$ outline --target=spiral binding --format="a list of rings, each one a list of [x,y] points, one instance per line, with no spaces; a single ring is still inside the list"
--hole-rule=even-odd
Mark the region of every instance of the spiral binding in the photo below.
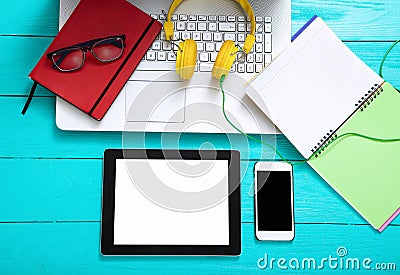
[[[374,84],[374,85],[359,101],[354,105],[357,107],[359,107],[360,111],[362,111],[366,109],[376,97],[380,95],[381,92],[383,92],[383,88],[379,85],[378,84]]]
[[[322,139],[316,144],[318,145],[313,147],[315,148],[311,149],[311,150],[313,154],[316,152],[318,153],[314,156],[317,157],[328,147],[329,143],[330,144],[335,140],[337,139],[337,134],[332,131],[334,130],[330,130],[326,135],[324,135]]]
[[[358,101],[355,105],[357,107],[362,111],[366,109],[376,97],[380,95],[381,92],[383,92],[383,88],[378,84],[374,84],[374,86],[359,100]],[[311,151],[313,154],[317,152],[317,154],[315,154],[315,157],[318,157],[331,143],[337,139],[337,133],[335,133],[331,129],[327,134],[323,136],[317,144]]]

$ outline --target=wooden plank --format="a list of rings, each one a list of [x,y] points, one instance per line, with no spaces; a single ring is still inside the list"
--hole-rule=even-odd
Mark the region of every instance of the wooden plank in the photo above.
[[[372,0],[374,1],[357,0],[353,1],[343,0],[312,0],[304,1],[298,0],[292,2],[292,33],[294,33],[310,19],[314,15],[320,16],[342,40],[356,41],[389,40],[393,41],[399,39],[400,24],[399,9],[399,4],[397,0],[386,1]]]
[[[296,0],[292,2],[292,33],[296,32],[305,22],[315,14],[321,16],[338,34],[341,39],[350,40],[394,40],[398,39],[400,24],[399,9],[398,0],[373,0],[369,1],[359,0],[350,1],[344,0],[310,0],[306,1]],[[13,2],[11,1],[3,3],[3,12],[0,18],[0,34],[22,34],[45,35],[55,35],[58,30],[58,19],[59,1],[43,0],[29,0],[22,2]]]
[[[255,239],[252,224],[242,224],[242,253],[240,257],[174,257],[170,256],[162,257],[105,257],[100,254],[100,223],[38,223],[36,224],[0,224],[0,255],[0,273],[5,274],[35,273],[68,274],[78,271],[85,274],[118,274],[122,273],[147,274],[159,273],[182,274],[233,274],[244,273],[249,274],[281,271],[277,265],[276,260],[280,258],[285,258],[288,269],[282,272],[295,272],[301,274],[308,271],[313,271],[313,265],[309,268],[306,259],[302,266],[303,258],[313,258],[316,262],[316,270],[320,265],[324,273],[340,273],[346,271],[346,259],[358,259],[360,266],[360,271],[350,263],[350,271],[366,273],[366,269],[362,265],[364,258],[371,258],[370,267],[374,267],[378,263],[394,263],[398,271],[400,263],[399,253],[400,247],[400,226],[389,227],[383,234],[379,234],[364,226],[316,225],[298,225],[294,242],[260,242]],[[276,259],[272,266],[269,264],[265,269],[260,269],[257,264],[259,259],[265,257],[266,253],[269,261],[273,258]],[[330,268],[328,261],[321,265],[322,258],[335,258],[338,264],[335,268]],[[289,261],[294,257],[300,262],[299,269],[292,269],[289,265]],[[347,255],[342,257],[338,256],[338,247],[347,250]],[[342,268],[339,262],[343,262]]]
[[[2,12],[0,18],[0,34],[20,34],[27,35],[25,34],[36,35],[55,35],[58,31],[59,1],[49,0],[26,0],[17,2],[9,1],[3,1],[2,6]]]
[[[55,113],[54,98],[34,98],[26,115],[22,116],[20,112],[25,102],[25,97],[0,97],[0,109],[8,116],[3,118],[3,128],[7,132],[0,141],[0,157],[67,158],[101,158],[104,150],[113,147],[120,148],[124,145],[133,148],[177,148],[178,146],[182,149],[189,148],[194,149],[211,144],[217,149],[236,149],[241,151],[243,159],[275,158],[273,152],[264,148],[255,141],[248,142],[241,134],[189,134],[169,133],[165,134],[159,133],[129,133],[129,139],[124,134],[124,143],[121,132],[84,132],[62,131],[55,126]],[[289,159],[303,159],[283,135],[265,137],[267,141],[274,145]]]
[[[0,64],[1,68],[8,68],[0,71],[0,83],[4,83],[0,87],[0,95],[21,95],[28,96],[32,82],[27,76],[44,51],[45,51],[52,39],[48,38],[5,37],[0,37],[0,42],[5,52],[10,53],[0,58]],[[388,42],[384,43],[380,42],[350,42],[345,44],[368,65],[377,73],[379,70],[379,66],[383,56],[387,49],[392,43]],[[395,48],[388,58],[385,64],[385,77],[394,84],[400,86],[400,80],[397,76],[400,69],[396,61],[400,59],[400,46]],[[53,94],[39,86],[36,95],[44,96],[48,96]]]
[[[53,38],[23,37],[0,37],[0,43],[5,54],[3,54],[0,60],[0,85],[0,95],[22,95],[26,96],[28,95],[33,82],[28,76],[28,75],[34,67],[49,45]],[[54,96],[49,91],[39,85],[35,94],[41,96]]]
[[[102,159],[0,159],[0,183],[0,194],[4,195],[0,202],[0,222],[65,221],[101,221]],[[305,163],[294,167],[294,181],[295,219],[296,223],[332,223],[355,224],[367,224],[364,220],[327,184]],[[241,161],[242,184],[241,188],[242,198],[242,220],[246,223],[254,223],[253,192],[253,169],[255,162]],[[392,224],[400,224],[400,216]]]
[[[67,132],[59,131],[54,124],[54,98],[35,98],[26,116],[22,117],[19,113],[23,106],[25,98],[0,97],[0,104],[4,113],[8,116],[5,123],[8,134],[0,143],[4,149],[0,152],[0,156],[29,157],[60,157],[67,156],[71,153],[71,157],[100,157],[103,150],[108,147],[121,147],[121,133],[101,133]],[[384,52],[389,43],[348,43],[355,52],[359,52],[362,58],[377,72],[381,57],[376,52]],[[7,82],[7,75],[11,77],[8,73],[2,75],[2,83],[13,83],[14,95],[22,93],[26,94],[32,82],[24,76],[25,82],[18,78]],[[390,57],[385,68],[385,76],[389,79],[396,79],[395,76],[399,69],[394,60],[400,57],[400,53],[396,50]],[[196,135],[182,135],[180,142],[185,148],[190,148],[194,139],[199,145],[209,140],[209,135],[200,134]],[[289,158],[300,159],[300,155],[288,144],[285,138],[278,136],[279,151],[290,151],[284,154]],[[251,153],[246,153],[250,150],[241,150],[243,155],[255,159],[263,149],[257,143],[251,142],[249,147],[257,147],[257,149],[250,149]],[[212,135],[212,142],[221,148],[228,148],[225,135]],[[149,146],[158,147],[153,142],[160,139],[161,134],[147,134]],[[237,141],[241,139],[240,135],[229,135]],[[7,85],[0,88],[6,90],[3,94],[13,94],[13,92],[7,92]],[[400,78],[393,84],[400,86]],[[11,60],[6,61],[3,65],[7,67]],[[54,141],[58,143],[57,147],[53,146]],[[29,142],[25,139],[29,135]],[[43,95],[50,94],[44,91]]]
[[[294,176],[294,206],[295,222],[300,223],[335,223],[358,224],[368,224],[368,222],[364,219],[332,188],[307,164],[302,164],[293,166]],[[254,188],[253,183],[254,179],[253,172],[254,162],[248,162],[242,161],[242,165],[241,172],[246,173],[243,178],[242,185],[242,216],[244,221],[249,221],[254,222],[254,200],[253,196]],[[393,224],[400,224],[400,215],[393,222]],[[248,166],[247,170],[244,169]]]
[[[1,198],[0,203],[0,222],[49,221],[100,221],[101,213],[101,204],[102,160],[71,160],[21,159],[1,159],[0,162],[0,195]]]
[[[270,258],[315,257],[319,259],[330,256],[337,257],[336,250],[340,245],[346,247],[350,257],[371,258],[376,263],[396,262],[399,271],[400,261],[399,217],[381,235],[367,225],[343,225],[365,223],[343,200],[306,165],[295,167],[295,197],[296,237],[293,243],[257,242],[254,237],[253,210],[251,191],[252,175],[251,168],[244,172],[242,191],[243,239],[242,257],[103,257],[99,254],[101,182],[101,159],[28,159],[35,158],[101,157],[104,148],[121,147],[121,133],[81,133],[59,131],[54,124],[54,98],[35,98],[26,118],[19,114],[25,99],[18,97],[27,95],[31,83],[26,76],[52,38],[19,38],[2,36],[0,40],[4,53],[0,61],[0,105],[3,127],[0,144],[0,161],[0,256],[0,274],[29,273],[75,273],[77,269],[83,273],[139,273],[204,274],[261,273],[279,271],[276,266],[272,269],[261,270],[257,268],[257,260],[267,252]],[[400,32],[400,21],[398,0],[346,1],[294,0],[292,16],[294,32],[314,14],[320,15],[343,40],[396,40]],[[57,31],[58,11],[58,1],[44,0],[28,0],[20,3],[10,1],[2,3],[3,11],[0,21],[0,34],[56,35]],[[347,43],[370,67],[377,71],[380,60],[389,43]],[[223,135],[202,135],[183,135],[180,141],[181,148],[195,148],[208,141],[220,148],[229,148],[229,144]],[[395,50],[388,61],[385,77],[399,87],[398,70],[399,50]],[[280,135],[277,142],[286,155],[299,159],[299,153]],[[243,156],[253,158],[259,157],[262,148],[252,142],[250,148],[240,145]],[[161,146],[161,134],[147,134],[146,146],[156,148]],[[50,96],[49,92],[39,88],[37,96]],[[168,146],[172,146],[172,135],[168,135]],[[324,272],[342,272],[333,270],[325,266]],[[306,270],[295,270],[301,275]],[[242,160],[242,169],[247,163]],[[79,220],[87,222],[70,222]],[[315,222],[322,224],[305,224]]]

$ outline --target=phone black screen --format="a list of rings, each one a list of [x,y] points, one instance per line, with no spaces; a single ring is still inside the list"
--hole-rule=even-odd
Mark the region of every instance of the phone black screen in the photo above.
[[[291,191],[291,171],[257,171],[257,182],[258,188],[257,199],[258,223],[258,231],[292,231]]]

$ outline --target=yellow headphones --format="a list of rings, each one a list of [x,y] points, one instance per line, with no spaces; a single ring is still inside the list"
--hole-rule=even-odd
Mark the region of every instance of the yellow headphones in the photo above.
[[[191,39],[187,39],[179,43],[179,48],[176,61],[176,72],[184,79],[189,79],[193,76],[195,69],[197,57],[197,45],[195,41]],[[236,53],[240,51],[233,40],[226,40],[221,47],[216,58],[212,71],[213,77],[220,79],[222,75],[226,76],[229,72],[232,66],[236,56]],[[251,28],[250,34],[247,35],[244,45],[242,49],[247,55],[250,52],[255,42],[255,33],[256,25],[254,13],[251,6],[247,0],[235,0],[240,5],[250,18]],[[166,39],[169,40],[173,37],[174,29],[174,25],[171,19],[172,15],[177,7],[184,0],[174,0],[169,9],[166,22],[164,24],[164,30],[166,35]]]

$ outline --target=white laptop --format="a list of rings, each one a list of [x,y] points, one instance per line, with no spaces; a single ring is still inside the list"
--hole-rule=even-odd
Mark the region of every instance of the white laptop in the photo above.
[[[177,9],[172,19],[176,22],[175,37],[184,39],[190,37],[198,42],[198,55],[196,71],[192,79],[184,82],[175,72],[175,57],[170,43],[165,41],[162,31],[102,120],[97,121],[60,98],[56,99],[56,125],[63,130],[101,131],[179,132],[220,133],[236,133],[224,118],[222,110],[222,94],[219,88],[219,81],[211,76],[212,65],[218,51],[224,40],[231,39],[242,45],[250,24],[246,19],[245,13],[234,0],[185,0]],[[228,76],[223,83],[226,95],[225,111],[233,122],[245,132],[252,133],[272,134],[280,132],[267,117],[244,93],[244,89],[251,78],[260,71],[290,43],[291,27],[291,0],[249,0],[256,16],[257,25],[256,42],[251,53],[243,60],[237,60]],[[172,0],[128,0],[133,4],[164,23],[163,10],[167,11]],[[60,28],[68,18],[80,0],[60,0]]]

